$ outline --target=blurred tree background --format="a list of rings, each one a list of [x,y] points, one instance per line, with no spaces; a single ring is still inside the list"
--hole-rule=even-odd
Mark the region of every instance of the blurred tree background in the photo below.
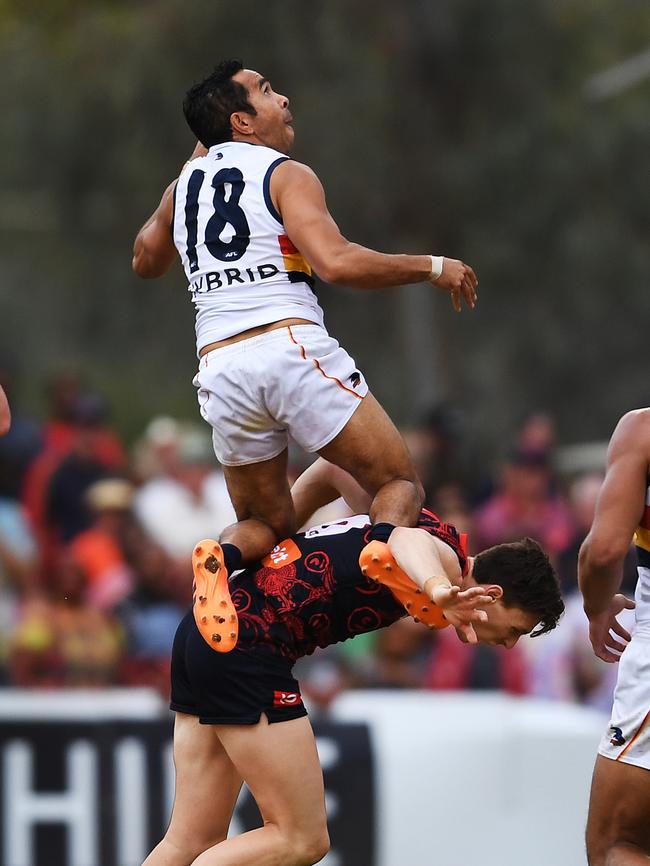
[[[155,412],[195,417],[193,315],[179,264],[163,281],[143,282],[130,269],[132,239],[194,146],[179,107],[185,90],[224,56],[239,56],[290,97],[296,122],[296,158],[311,164],[325,184],[331,210],[348,237],[387,252],[445,252],[471,262],[480,277],[479,308],[456,317],[447,299],[426,285],[371,294],[321,285],[319,291],[329,329],[357,358],[375,392],[400,424],[408,424],[437,399],[451,399],[464,410],[472,428],[493,445],[531,409],[552,411],[564,442],[607,437],[623,410],[648,403],[648,340],[644,323],[648,311],[650,151],[650,78],[601,100],[591,97],[587,84],[596,73],[650,48],[650,6],[646,0],[350,0],[195,2],[181,0],[0,0],[1,143],[0,186],[0,350],[19,359],[26,397],[37,408],[42,379],[63,365],[79,366],[109,396],[119,428],[128,436],[136,435]]]

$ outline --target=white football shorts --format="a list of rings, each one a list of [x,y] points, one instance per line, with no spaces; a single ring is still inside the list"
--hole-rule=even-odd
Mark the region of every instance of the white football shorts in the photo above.
[[[630,643],[621,656],[610,724],[601,741],[598,751],[603,757],[630,764],[650,770],[650,631],[645,623],[643,628],[638,625]]]
[[[212,426],[214,450],[219,462],[228,466],[252,464],[273,458],[287,447],[289,436],[307,452],[319,451],[341,431],[369,391],[365,379],[348,353],[321,326],[305,324],[279,328],[211,351],[200,358],[198,371],[193,381],[197,391],[201,415]]]

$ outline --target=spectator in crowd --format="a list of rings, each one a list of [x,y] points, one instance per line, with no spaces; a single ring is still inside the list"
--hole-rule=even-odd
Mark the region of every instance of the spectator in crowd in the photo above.
[[[9,665],[12,683],[22,686],[96,687],[114,685],[117,681],[122,650],[122,632],[117,622],[104,612],[85,602],[86,576],[76,562],[67,553],[60,557],[49,591],[29,599],[24,603],[12,641]]]
[[[94,453],[98,460],[108,468],[115,470],[123,468],[125,461],[125,452],[119,437],[107,426],[108,410],[106,402],[100,394],[89,390],[84,386],[80,374],[74,370],[68,369],[55,374],[46,385],[46,395],[48,406],[48,416],[43,428],[43,433],[46,450],[65,455],[71,451],[78,437],[79,427],[89,423],[90,419],[95,426]]]
[[[475,547],[482,549],[499,543],[512,541],[527,535],[539,542],[553,560],[557,561],[558,556],[570,545],[573,534],[573,522],[567,505],[556,488],[551,466],[551,455],[546,451],[528,451],[518,447],[511,454],[503,470],[497,491],[477,511],[475,517]]]
[[[147,425],[143,435],[135,444],[133,448],[132,462],[133,474],[140,487],[152,479],[173,476],[177,462],[178,443],[183,425],[174,418],[167,416],[156,416]]]
[[[365,666],[358,671],[357,685],[364,688],[380,688],[403,689],[422,687],[431,649],[432,635],[426,628],[407,617],[378,632],[373,654],[367,657]]]
[[[468,467],[468,458],[462,421],[462,416],[458,408],[447,402],[440,402],[423,414],[416,426],[404,432],[404,436],[412,456],[416,469],[425,489],[427,501],[429,501],[437,488],[450,483],[459,483],[463,484],[467,481]]]
[[[312,655],[303,657],[296,662],[295,673],[301,684],[301,693],[308,703],[311,714],[326,713],[332,701],[342,692],[357,685],[357,680],[353,669],[350,663],[350,655],[343,650],[344,644],[317,649]],[[347,643],[354,643],[358,636]]]
[[[531,691],[534,695],[550,699],[579,702],[609,713],[616,679],[616,667],[603,662],[594,655],[588,636],[588,622],[583,610],[583,603],[577,585],[577,560],[580,547],[592,525],[597,500],[604,476],[601,472],[588,472],[573,479],[568,490],[568,503],[571,510],[574,532],[569,544],[558,558],[558,575],[561,582],[566,605],[565,614],[552,634],[543,642],[528,641],[525,645],[529,658]],[[631,546],[624,564],[623,594],[633,595],[637,577],[635,549]],[[634,611],[623,610],[619,617],[623,626],[631,632],[634,622]]]
[[[47,491],[46,504],[48,525],[54,528],[60,541],[67,542],[90,525],[91,514],[84,498],[86,491],[95,481],[107,476],[109,472],[125,468],[122,459],[116,466],[106,459],[103,450],[107,432],[107,405],[99,395],[87,394],[79,398],[75,410],[75,434],[70,443],[70,447],[51,477]]]
[[[118,439],[108,426],[108,406],[100,395],[88,392],[77,396],[74,405],[69,407],[63,397],[59,401],[67,410],[58,409],[59,414],[45,425],[45,448],[32,463],[25,477],[22,498],[37,536],[46,573],[53,567],[60,545],[88,526],[90,517],[83,501],[84,490],[94,481],[106,475],[122,472],[126,467],[126,456]]]
[[[38,554],[36,542],[22,509],[17,501],[9,498],[0,497],[0,684],[5,683],[7,678],[6,671],[9,637],[16,623],[20,600],[34,590],[38,567]]]
[[[447,628],[438,632],[421,683],[426,688],[436,690],[498,690],[517,695],[526,694],[529,690],[529,677],[525,655],[520,644],[507,651],[503,646],[490,646],[486,644],[464,644],[459,641],[453,629]]]
[[[133,590],[134,576],[124,551],[126,535],[133,520],[131,509],[134,490],[130,482],[120,478],[104,478],[93,483],[86,489],[84,499],[91,515],[91,525],[72,539],[67,549],[71,557],[86,577],[85,600],[93,606],[109,612]]]
[[[218,535],[224,527],[236,520],[222,471],[214,468],[214,456],[209,437],[203,430],[193,426],[185,427],[179,425],[176,429],[172,446],[171,431],[165,446],[160,472],[142,485],[135,496],[134,511],[143,528],[173,558],[187,563],[189,554],[198,539]]]
[[[547,412],[538,411],[526,416],[515,438],[517,449],[524,452],[552,454],[556,446],[556,431],[555,424],[551,416]]]
[[[191,585],[184,570],[180,573],[174,562],[158,544],[145,537],[137,526],[132,526],[127,544],[128,556],[134,580],[133,590],[118,606],[115,613],[123,627],[125,635],[125,657],[122,665],[121,680],[128,685],[147,685],[156,689],[167,698],[169,687],[169,671],[173,638],[178,624],[184,615],[191,600]]]
[[[573,479],[569,485],[567,499],[572,517],[574,530],[570,543],[558,558],[557,570],[564,595],[570,596],[577,591],[577,573],[578,555],[580,547],[590,529],[594,516],[596,503],[604,477],[602,472],[587,472]],[[636,555],[632,544],[624,563],[625,580],[633,587],[636,580]]]
[[[597,499],[604,476],[601,472],[592,472],[583,474],[573,479],[568,488],[567,495],[567,502],[572,516],[573,530],[569,543],[559,556],[556,567],[564,596],[568,596],[577,591],[577,566],[579,549],[591,526],[593,518]]]

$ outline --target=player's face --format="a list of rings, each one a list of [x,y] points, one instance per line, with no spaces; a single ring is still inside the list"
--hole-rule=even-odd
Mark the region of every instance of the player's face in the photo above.
[[[255,110],[257,115],[250,116],[250,123],[256,137],[265,145],[273,148],[283,153],[289,153],[292,147],[294,139],[293,119],[289,109],[289,99],[285,96],[275,92],[268,80],[255,71],[245,69],[240,71],[233,76],[234,80],[240,83],[246,88],[248,95],[248,100]]]
[[[530,633],[539,622],[538,617],[534,614],[517,607],[506,607],[501,598],[484,608],[487,614],[487,621],[473,623],[476,634],[479,642],[494,646],[499,645],[512,649],[522,635]],[[462,633],[457,633],[462,641],[467,642]]]

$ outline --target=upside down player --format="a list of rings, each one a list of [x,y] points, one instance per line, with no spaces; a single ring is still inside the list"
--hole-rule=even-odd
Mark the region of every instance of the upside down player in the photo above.
[[[628,412],[620,420],[609,443],[607,472],[599,497],[592,527],[580,551],[579,578],[592,645],[596,655],[608,663],[620,662],[610,724],[601,741],[593,775],[586,837],[589,866],[640,866],[650,861],[650,408]],[[619,594],[624,562],[633,534],[638,556],[638,579],[636,592],[635,627],[633,637],[616,619],[624,608],[635,608],[635,603]]]
[[[390,590],[364,576],[358,563],[370,529],[369,517],[358,515],[300,533],[281,543],[264,561],[230,579],[235,615],[224,609],[227,629],[231,615],[239,620],[238,644],[229,652],[215,652],[208,633],[200,632],[191,611],[181,623],[175,639],[172,662],[172,707],[176,712],[174,743],[176,795],[171,822],[166,835],[145,862],[146,866],[304,866],[318,862],[329,849],[323,783],[312,730],[291,667],[297,658],[329,644],[391,624],[406,613]],[[464,641],[481,641],[511,648],[524,633],[541,634],[554,628],[563,609],[557,580],[545,553],[530,539],[486,550],[475,558],[467,558],[457,531],[423,509],[418,528],[396,528],[387,546],[395,561],[436,601]],[[242,781],[246,782],[264,818],[263,827],[230,839],[225,838]],[[200,542],[195,571],[208,560],[214,542]],[[200,622],[202,608],[198,602],[194,613]]]

